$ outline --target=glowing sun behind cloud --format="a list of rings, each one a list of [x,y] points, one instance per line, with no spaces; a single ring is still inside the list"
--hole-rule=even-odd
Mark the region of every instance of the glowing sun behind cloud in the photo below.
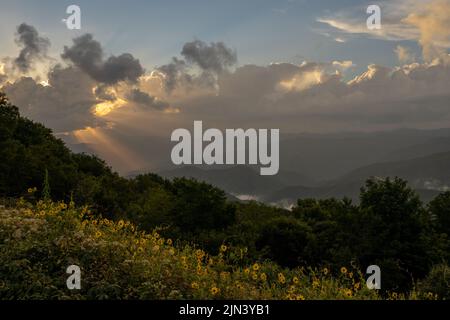
[[[94,106],[94,114],[97,116],[101,116],[99,117],[105,116],[112,112],[114,110],[121,107],[126,104],[126,101],[119,98],[117,100],[113,101],[106,101],[99,103]]]

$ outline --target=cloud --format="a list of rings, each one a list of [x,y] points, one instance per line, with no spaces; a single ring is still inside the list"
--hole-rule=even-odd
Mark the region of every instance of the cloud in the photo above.
[[[217,76],[226,71],[237,63],[237,54],[222,42],[213,42],[209,44],[199,40],[185,43],[182,49],[181,54],[184,59],[173,57],[171,62],[158,68],[156,76],[160,76],[162,82],[167,93],[172,94],[177,87],[183,91],[189,91],[193,88],[202,87],[208,89],[215,88],[217,83]],[[198,68],[200,72],[196,72],[193,68]]]
[[[139,89],[132,89],[126,96],[129,101],[136,103],[147,108],[155,109],[160,111],[168,109],[170,107],[169,104],[154,97],[145,92],[144,92]]]
[[[325,17],[319,17],[317,21],[328,26],[330,29],[326,33],[335,33],[337,38],[342,34],[375,38],[393,41],[408,40],[418,41],[423,48],[424,58],[428,60],[432,59],[436,57],[436,49],[450,47],[450,0],[399,0],[397,1],[384,1],[380,3],[382,16],[381,19],[381,29],[377,30],[369,30],[366,25],[365,7],[359,6],[340,11]]]
[[[423,49],[423,57],[428,61],[438,58],[444,57],[448,60],[448,56],[445,49],[450,46],[450,0],[437,0],[423,4],[418,10],[418,12],[411,12],[403,21],[407,24],[415,27],[420,31],[419,42]]]
[[[32,68],[32,64],[37,60],[45,58],[47,54],[48,49],[50,46],[50,40],[46,38],[40,36],[37,30],[32,26],[23,23],[17,27],[16,38],[16,43],[22,48],[17,58],[15,58],[13,62],[15,67],[22,73],[27,73]]]
[[[350,81],[346,81],[341,70],[342,66],[349,67],[351,62],[318,63],[311,62],[298,65],[287,63],[272,64],[268,66],[245,65],[237,68],[234,72],[224,73],[218,79],[219,92],[215,95],[198,96],[191,98],[187,96],[182,100],[183,114],[187,121],[202,119],[211,126],[224,127],[257,127],[268,128],[277,127],[286,132],[312,131],[316,132],[348,130],[380,130],[407,127],[442,127],[450,125],[450,110],[448,106],[450,95],[448,88],[450,81],[450,67],[440,62],[409,64],[394,68],[372,65],[368,66],[367,70]]]
[[[210,71],[218,74],[237,63],[237,54],[229,48],[222,42],[210,43],[209,45],[204,42],[196,39],[195,41],[189,42],[184,45],[181,53],[188,63],[193,63],[205,71]]]
[[[397,55],[399,62],[403,64],[406,63],[410,63],[415,61],[416,59],[415,55],[414,54],[409,48],[399,45],[395,48],[396,49],[394,51]]]
[[[192,81],[192,76],[186,73],[186,69],[187,67],[186,62],[175,57],[173,57],[171,62],[156,69],[160,72],[156,76],[161,75],[164,86],[167,92],[171,93],[176,87],[178,83],[190,84]]]
[[[96,81],[110,85],[118,83],[120,81],[125,81],[136,82],[145,72],[139,61],[127,52],[118,56],[110,56],[105,61],[103,49],[101,45],[98,41],[94,40],[92,34],[86,34],[73,40],[73,45],[70,47],[64,47],[64,51],[61,56],[65,60],[69,61],[85,72]]]
[[[65,132],[91,126],[102,125],[103,121],[95,117],[92,112],[92,108],[96,101],[95,97],[92,92],[95,83],[84,73],[76,67],[71,67],[65,68],[61,66],[56,66],[48,73],[48,85],[45,86],[39,83],[34,79],[29,77],[23,77],[12,83],[7,83],[2,89],[7,95],[12,103],[18,106],[23,115],[48,126],[58,132]]]

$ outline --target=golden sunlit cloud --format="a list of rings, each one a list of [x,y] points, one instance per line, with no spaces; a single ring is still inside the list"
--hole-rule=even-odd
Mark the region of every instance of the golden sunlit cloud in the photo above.
[[[49,82],[46,80],[43,81],[42,80],[39,84],[45,87],[46,87],[50,86]]]
[[[320,84],[322,80],[322,76],[323,72],[319,70],[314,70],[316,71],[302,73],[300,76],[295,76],[291,79],[284,81],[279,82],[279,88],[283,91],[297,90],[299,91],[307,89],[315,85]]]
[[[105,116],[112,112],[112,111],[125,105],[126,101],[122,99],[119,98],[114,101],[106,101],[99,103],[94,106],[94,114],[101,117]]]

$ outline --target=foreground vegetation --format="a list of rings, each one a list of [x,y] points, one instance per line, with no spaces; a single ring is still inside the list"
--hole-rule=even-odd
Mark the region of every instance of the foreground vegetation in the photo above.
[[[93,218],[87,209],[77,209],[62,203],[40,202],[35,206],[22,202],[13,208],[0,208],[0,236],[3,241],[0,248],[0,275],[0,299],[293,299],[297,300],[312,299],[380,299],[376,290],[367,290],[363,276],[355,270],[345,267],[340,268],[336,277],[327,267],[320,270],[284,269],[271,262],[257,262],[241,267],[239,263],[245,254],[223,245],[217,255],[211,255],[192,246],[179,246],[170,239],[164,239],[155,231],[151,233],[142,232],[129,222]],[[66,286],[66,268],[74,263],[82,268],[82,290],[69,291]],[[435,294],[414,292],[407,295],[391,293],[386,297],[392,299],[437,299]]]

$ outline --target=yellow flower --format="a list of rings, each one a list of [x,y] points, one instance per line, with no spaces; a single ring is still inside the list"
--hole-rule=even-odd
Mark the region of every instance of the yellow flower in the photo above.
[[[28,188],[27,192],[28,190],[28,193],[33,193],[34,191],[34,189],[32,188]]]
[[[254,280],[258,280],[258,274],[255,272],[253,272],[252,275],[252,279]]]
[[[281,273],[279,273],[278,276],[278,281],[283,284],[284,284],[286,280],[284,275]]]
[[[102,236],[102,232],[98,231],[95,233],[95,237],[98,238],[100,238]]]
[[[153,251],[159,251],[160,247],[158,245],[154,245],[156,246],[153,246]]]
[[[342,274],[346,274],[347,272],[347,271],[346,267],[341,267],[340,271],[341,271]]]
[[[316,288],[320,286],[320,283],[318,279],[316,277],[313,281],[313,287]]]
[[[348,274],[349,278],[353,278],[353,272],[349,272]]]
[[[261,273],[260,276],[261,281],[266,281],[267,279],[267,275],[265,273]]]
[[[192,282],[191,287],[191,288],[195,290],[199,289],[199,284],[196,282]]]
[[[220,291],[220,289],[216,287],[212,287],[210,291],[212,295],[217,295]]]
[[[203,258],[205,254],[202,250],[198,249],[197,248],[196,253],[197,259],[201,259]]]
[[[326,268],[325,267],[322,271],[324,275],[327,275],[329,272],[330,271]]]
[[[222,252],[224,252],[228,249],[226,245],[221,245],[220,250]]]
[[[203,271],[203,270],[201,265],[197,265],[197,273],[198,275],[202,275]]]
[[[299,282],[299,278],[295,276],[293,278],[293,282],[294,284],[298,284]]]
[[[360,288],[360,283],[358,282],[354,284],[354,288],[355,290],[359,290]]]
[[[250,272],[250,269],[249,268],[245,268],[244,271],[244,272],[247,276]]]
[[[296,300],[305,300],[305,297],[303,295],[299,294],[300,295],[296,295]]]
[[[351,297],[353,293],[351,289],[345,289],[344,292],[345,295],[349,297]]]
[[[121,219],[118,223],[119,228],[120,228],[124,227],[124,221],[122,220]]]
[[[208,265],[213,265],[214,262],[213,258],[209,258],[208,263]]]
[[[255,263],[252,268],[254,271],[258,271],[260,268],[259,264],[257,263]]]
[[[173,243],[171,239],[168,239],[167,242],[167,243],[170,247]]]

